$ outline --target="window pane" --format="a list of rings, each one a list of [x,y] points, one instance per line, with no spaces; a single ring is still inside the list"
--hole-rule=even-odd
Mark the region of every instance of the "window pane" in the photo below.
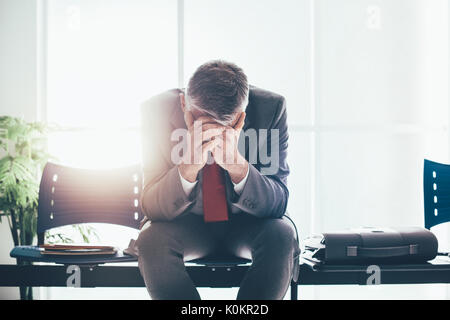
[[[353,227],[368,226],[424,226],[423,191],[423,162],[425,158],[441,161],[447,159],[448,149],[446,131],[422,134],[358,133],[323,133],[320,137],[319,184],[317,229],[322,232]]]
[[[224,59],[234,62],[243,68],[247,74],[251,84],[282,94],[286,97],[289,111],[289,123],[310,124],[309,73],[309,1],[303,0],[293,0],[283,1],[282,5],[277,1],[259,0],[240,1],[236,0],[224,1],[190,0],[185,2],[185,83],[198,66],[211,59]]]
[[[49,0],[48,5],[48,61],[47,65],[48,87],[48,120],[64,126],[74,126],[95,128],[95,130],[83,132],[64,132],[50,136],[50,151],[65,163],[75,166],[101,168],[129,164],[140,161],[139,131],[130,131],[130,127],[136,129],[139,124],[139,107],[141,103],[155,94],[177,86],[177,13],[176,0],[134,0],[130,1],[110,0]]]
[[[140,135],[137,129],[133,130],[120,130],[116,131],[112,130],[92,129],[93,130],[76,131],[60,132],[49,135],[49,149],[51,153],[57,156],[59,162],[69,166],[85,168],[101,169],[121,167],[141,162],[141,142]]]
[[[48,3],[48,115],[50,121],[56,121],[61,124],[97,127],[105,125],[123,126],[138,125],[138,112],[140,103],[154,94],[177,85],[177,13],[175,0],[134,0],[130,1],[112,0],[53,0]]]
[[[401,123],[435,125],[440,126],[447,124],[448,92],[448,18],[447,1],[405,0],[392,1],[346,0],[342,1],[318,0],[316,4],[316,88],[316,101],[319,114],[318,123],[327,125],[342,124],[370,124]]]
[[[313,173],[311,169],[312,133],[296,132],[290,132],[289,140],[288,161],[290,168],[290,174],[288,178],[288,186],[290,194],[288,204],[288,211],[290,216],[294,221],[298,230],[300,240],[311,233],[311,198],[313,190],[311,190],[311,176]]]

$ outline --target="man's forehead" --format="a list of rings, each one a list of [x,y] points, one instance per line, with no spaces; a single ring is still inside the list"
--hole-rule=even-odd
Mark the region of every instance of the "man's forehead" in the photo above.
[[[225,126],[234,126],[234,125],[239,118],[238,116],[240,113],[239,111],[232,114],[230,114],[230,119],[233,119],[225,122],[217,119],[210,113],[202,108],[196,106],[191,99],[187,96],[185,96],[185,101],[187,109],[191,112],[194,119],[194,121],[200,120],[204,123],[216,123]]]

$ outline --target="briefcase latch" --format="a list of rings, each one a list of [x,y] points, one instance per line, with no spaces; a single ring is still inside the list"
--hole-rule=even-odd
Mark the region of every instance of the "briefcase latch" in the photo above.
[[[355,257],[357,256],[358,248],[357,246],[347,246],[347,256],[350,257]]]

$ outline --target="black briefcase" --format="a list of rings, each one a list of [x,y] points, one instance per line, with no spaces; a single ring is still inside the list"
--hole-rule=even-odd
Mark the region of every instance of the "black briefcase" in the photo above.
[[[319,264],[368,264],[366,263],[380,264],[423,263],[436,257],[438,248],[438,241],[434,234],[427,229],[415,227],[377,228],[364,227],[340,232],[324,233],[320,235],[311,236],[303,241],[304,248],[302,257],[306,263]]]

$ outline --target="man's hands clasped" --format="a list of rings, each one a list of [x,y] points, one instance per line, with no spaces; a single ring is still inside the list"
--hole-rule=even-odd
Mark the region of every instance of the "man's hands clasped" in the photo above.
[[[229,126],[224,126],[214,121],[211,117],[203,116],[194,120],[192,113],[186,110],[184,114],[185,121],[188,129],[187,150],[183,157],[179,167],[180,174],[188,181],[193,182],[197,180],[198,172],[204,167],[208,160],[208,154],[211,153],[215,162],[228,172],[232,180],[235,184],[240,182],[246,176],[248,169],[248,163],[238,150],[238,141],[240,133],[244,125],[245,117],[245,112],[241,112],[238,116],[233,127]]]

